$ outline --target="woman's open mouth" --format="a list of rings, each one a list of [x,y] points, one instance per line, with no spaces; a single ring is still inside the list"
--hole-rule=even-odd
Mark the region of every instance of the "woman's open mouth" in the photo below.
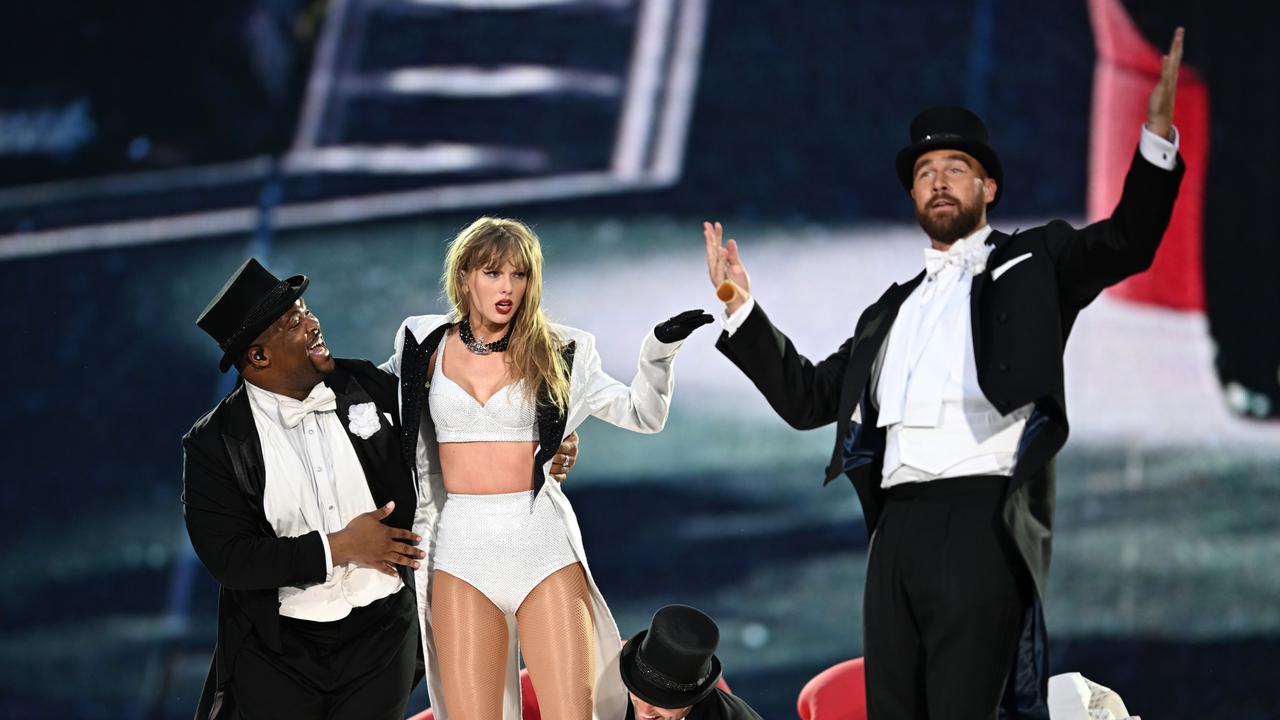
[[[495,302],[495,308],[498,313],[505,315],[510,313],[513,309],[513,301],[506,299]]]

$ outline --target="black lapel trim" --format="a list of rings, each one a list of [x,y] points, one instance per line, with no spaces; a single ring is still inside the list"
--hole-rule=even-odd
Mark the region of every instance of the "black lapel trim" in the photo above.
[[[391,451],[389,440],[394,429],[386,419],[370,395],[354,376],[338,367],[326,378],[325,384],[335,392],[337,416],[355,451],[374,499],[375,505],[380,506],[390,499],[385,483],[389,478],[384,478],[381,471],[391,462],[399,460],[388,457]],[[378,429],[367,439],[352,433],[350,421],[351,407],[365,403],[373,404],[379,425]]]
[[[567,419],[568,408],[562,409],[554,403],[545,388],[539,389],[536,411],[536,418],[539,435],[539,449],[535,456],[533,472],[533,489],[536,497],[546,481],[541,467],[554,456],[562,441]],[[571,341],[564,346],[561,351],[564,364],[571,381],[573,362],[576,351],[576,341]]]
[[[992,230],[987,239],[985,244],[994,246],[989,255],[987,265],[983,272],[974,277],[971,283],[971,333],[975,356],[975,363],[978,368],[982,368],[985,354],[982,339],[982,302],[985,292],[991,281],[991,269],[998,264],[1005,248],[1017,231],[1012,235],[1008,235],[999,231]]]
[[[837,418],[837,440],[824,482],[828,483],[843,470],[843,446],[854,408],[865,390],[872,365],[886,339],[902,303],[925,277],[923,271],[911,280],[901,285],[893,284],[882,296],[873,307],[872,314],[857,337],[850,351],[850,356],[842,386]]]
[[[257,507],[261,508],[265,485],[265,474],[262,448],[249,404],[248,392],[242,379],[224,401],[225,411],[222,418],[220,434],[233,466],[239,490],[257,500]]]
[[[405,464],[416,473],[416,452],[422,411],[426,404],[431,354],[436,350],[445,334],[453,324],[446,322],[437,327],[419,344],[411,330],[406,326],[402,347],[400,363],[401,401],[402,454]]]

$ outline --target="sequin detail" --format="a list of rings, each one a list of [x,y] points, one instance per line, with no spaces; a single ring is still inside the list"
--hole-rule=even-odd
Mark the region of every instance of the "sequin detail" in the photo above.
[[[709,675],[704,675],[694,683],[678,683],[647,664],[637,651],[634,657],[636,668],[650,681],[668,689],[685,692],[695,690],[707,681]]]
[[[495,393],[482,405],[443,372],[443,343],[436,353],[436,364],[432,381],[428,390],[428,403],[438,442],[538,441],[535,408],[524,389],[524,383],[519,381],[506,385]]]
[[[579,561],[568,538],[565,524],[549,498],[526,492],[485,495],[449,494],[440,515],[433,555],[436,570],[445,572],[471,585],[491,600],[504,614],[515,615],[526,596],[553,572]]]

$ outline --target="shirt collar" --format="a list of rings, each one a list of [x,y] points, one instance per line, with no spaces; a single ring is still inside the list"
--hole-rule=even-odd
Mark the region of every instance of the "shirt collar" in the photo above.
[[[945,252],[950,255],[967,255],[977,251],[981,250],[992,231],[990,224],[984,224],[983,226],[964,238],[956,240]]]
[[[983,226],[969,235],[954,242],[945,251],[937,250],[930,246],[923,249],[927,275],[931,279],[948,266],[966,269],[975,276],[985,269],[986,260],[993,248],[984,243],[993,230],[988,224]]]
[[[282,401],[292,403],[301,402],[284,395],[267,390],[256,385],[246,379],[244,384],[248,392],[250,402],[261,412],[265,414],[277,423],[284,424],[280,411],[280,405]],[[309,394],[307,399],[314,397],[318,393],[323,393],[327,387],[323,381],[318,383]]]

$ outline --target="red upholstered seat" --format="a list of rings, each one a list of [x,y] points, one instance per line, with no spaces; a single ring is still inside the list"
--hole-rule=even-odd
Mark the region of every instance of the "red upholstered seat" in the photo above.
[[[1109,216],[1117,203],[1146,115],[1148,96],[1159,77],[1162,50],[1158,50],[1142,36],[1119,0],[1088,0],[1097,53],[1094,80],[1090,142],[1087,216],[1090,222]],[[1187,168],[1169,226],[1151,269],[1122,282],[1109,292],[1131,301],[1183,310],[1204,310],[1202,257],[1204,189],[1209,143],[1209,89],[1194,68],[1182,65],[1178,79],[1175,122]]]
[[[797,699],[797,711],[801,720],[863,720],[867,718],[863,658],[856,658],[835,665],[823,671],[810,680],[802,689]]]

